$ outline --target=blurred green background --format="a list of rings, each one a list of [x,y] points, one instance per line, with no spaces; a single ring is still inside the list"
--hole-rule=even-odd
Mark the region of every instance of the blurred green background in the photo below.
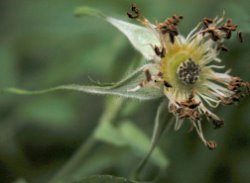
[[[244,34],[244,43],[240,44],[235,37],[229,42],[225,44],[231,49],[229,53],[220,54],[228,68],[232,68],[232,73],[250,81],[250,46],[250,0],[233,1],[225,0],[140,0],[134,1],[116,0],[3,0],[0,3],[0,88],[14,86],[29,89],[42,89],[57,85],[74,83],[83,84],[93,84],[93,80],[103,82],[114,82],[119,80],[126,71],[129,65],[138,63],[141,59],[139,54],[134,50],[125,37],[114,28],[103,21],[93,17],[75,18],[73,12],[78,6],[89,6],[100,10],[109,15],[129,21],[126,14],[132,2],[136,2],[142,10],[145,16],[152,21],[157,20],[161,21],[174,14],[184,15],[184,20],[180,26],[180,31],[186,35],[203,17],[212,17],[222,14],[224,9],[227,16],[231,17]],[[76,152],[80,146],[84,143],[84,157],[78,157],[76,167],[66,175],[68,183],[89,175],[102,174],[108,174],[125,177],[129,177],[132,169],[139,163],[145,153],[147,148],[141,146],[140,138],[148,142],[152,133],[155,114],[160,101],[122,101],[118,98],[114,98],[67,91],[36,96],[20,96],[9,94],[0,94],[0,183],[23,182],[45,183],[52,179]],[[216,140],[220,146],[214,151],[209,151],[198,139],[196,133],[188,133],[188,124],[177,132],[171,131],[163,136],[159,146],[162,151],[154,156],[156,160],[149,163],[144,171],[143,180],[152,180],[157,174],[161,165],[161,158],[169,162],[167,168],[163,170],[156,182],[163,183],[196,183],[233,182],[246,183],[250,182],[250,102],[248,98],[233,106],[222,106],[217,110],[219,115],[225,119],[225,126],[218,130],[213,130],[210,124],[206,123],[204,130],[207,138]],[[115,132],[104,131],[99,140],[91,141],[90,135],[97,129],[98,123],[104,120],[113,120],[115,130],[119,137],[120,129],[133,127],[129,134],[125,134],[127,142],[114,142],[108,138]],[[121,110],[113,111],[115,115],[110,117],[107,111],[114,105],[122,105],[118,102],[123,102]]]

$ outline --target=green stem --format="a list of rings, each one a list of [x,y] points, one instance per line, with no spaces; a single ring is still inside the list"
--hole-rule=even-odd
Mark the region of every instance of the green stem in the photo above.
[[[152,143],[148,152],[145,156],[141,161],[135,171],[132,175],[132,178],[136,180],[139,179],[139,175],[140,175],[142,171],[145,167],[147,163],[159,142],[161,138],[163,133],[168,131],[172,125],[174,121],[174,119],[172,116],[169,121],[169,123],[167,123],[164,127],[163,125],[161,131],[155,138],[154,143]]]

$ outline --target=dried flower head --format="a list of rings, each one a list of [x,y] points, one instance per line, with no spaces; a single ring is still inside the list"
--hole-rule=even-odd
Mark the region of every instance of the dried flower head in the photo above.
[[[76,15],[86,14],[96,16],[103,19],[117,28],[128,38],[131,43],[144,57],[148,62],[134,71],[117,83],[94,86],[82,85],[65,85],[59,86],[45,90],[31,92],[14,88],[7,88],[6,91],[21,94],[40,94],[57,90],[75,90],[94,94],[113,95],[143,100],[149,100],[163,97],[167,98],[168,107],[164,101],[158,108],[152,141],[154,145],[152,147],[156,144],[156,136],[159,137],[158,131],[162,132],[160,121],[162,121],[161,116],[166,116],[167,110],[175,117],[174,129],[178,130],[185,121],[190,123],[190,130],[195,129],[202,142],[210,149],[215,149],[217,145],[215,141],[211,140],[206,140],[203,133],[202,126],[205,117],[213,125],[215,129],[220,128],[224,125],[224,121],[211,110],[221,105],[230,105],[240,101],[240,99],[250,94],[250,84],[244,81],[239,77],[229,75],[230,70],[224,71],[224,66],[219,64],[222,62],[218,55],[223,51],[230,51],[223,43],[231,38],[236,31],[239,42],[243,42],[243,33],[237,30],[238,26],[233,23],[232,19],[225,19],[224,12],[222,17],[210,18],[205,17],[185,38],[179,31],[178,26],[184,18],[183,16],[175,15],[165,19],[165,21],[154,24],[144,17],[141,10],[133,3],[127,14],[128,17],[133,20],[137,20],[142,26],[133,24],[111,17],[105,15],[99,11],[88,7],[81,7],[76,11]]]
[[[196,130],[200,138],[209,149],[214,149],[217,144],[213,141],[207,141],[204,136],[202,130],[202,125],[201,118],[205,117],[212,122],[215,128],[219,128],[223,126],[223,121],[209,109],[218,107],[221,104],[229,105],[239,101],[243,97],[249,93],[249,84],[238,77],[231,76],[228,71],[219,71],[225,67],[219,65],[222,60],[218,57],[221,51],[229,51],[224,45],[225,41],[230,39],[234,31],[236,31],[238,26],[233,23],[232,19],[225,20],[224,16],[213,18],[206,18],[200,23],[185,37],[179,34],[178,25],[184,17],[175,15],[160,23],[153,24],[143,16],[134,3],[131,9],[133,14],[128,13],[129,18],[136,19],[145,26],[146,30],[151,33],[153,37],[158,39],[157,43],[153,42],[148,44],[150,44],[155,54],[154,56],[144,53],[152,62],[146,66],[144,70],[146,79],[141,82],[137,87],[128,90],[134,92],[144,87],[157,87],[162,90],[169,101],[169,111],[176,117],[175,130],[179,129],[185,119],[189,119],[192,125]],[[238,31],[238,39],[243,43],[242,33]]]

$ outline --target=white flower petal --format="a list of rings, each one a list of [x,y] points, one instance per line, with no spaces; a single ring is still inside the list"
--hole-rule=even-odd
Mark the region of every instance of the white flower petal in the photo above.
[[[151,60],[156,58],[156,55],[152,47],[153,46],[158,45],[156,46],[161,46],[160,41],[157,35],[154,31],[144,27],[133,24],[123,21],[114,18],[108,17],[107,16],[106,20],[121,31],[124,35],[125,34],[132,44],[147,60]]]

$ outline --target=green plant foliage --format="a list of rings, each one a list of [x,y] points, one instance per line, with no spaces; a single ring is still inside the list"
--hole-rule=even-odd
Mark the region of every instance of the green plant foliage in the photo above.
[[[137,156],[142,157],[143,157],[148,150],[150,145],[150,139],[137,127],[132,122],[128,121],[122,121],[121,123],[120,121],[118,127],[114,127],[109,123],[103,123],[96,132],[95,137],[96,138],[100,140],[111,144],[117,146],[125,146],[130,147]],[[152,159],[154,163],[158,166],[165,169],[168,164],[168,161],[163,154],[163,153],[159,148],[155,148],[155,153],[152,154]]]
[[[173,132],[171,119],[167,111],[167,102],[159,101],[165,98],[158,88],[142,89],[135,92],[128,91],[138,85],[145,76],[142,65],[151,63],[140,56],[142,52],[145,58],[151,58],[152,48],[147,45],[148,41],[153,42],[154,38],[137,22],[128,18],[126,14],[133,1],[115,0],[74,0],[44,0],[40,1],[28,0],[12,0],[10,1],[0,1],[0,103],[0,183],[146,183],[138,180],[149,180],[153,183],[217,183],[231,182],[249,183],[250,143],[250,103],[248,98],[237,105],[226,107],[222,106],[215,111],[224,119],[225,127],[214,131],[206,120],[202,124],[207,139],[215,139],[219,145],[215,151],[208,151],[200,142],[188,122],[184,121],[182,130]],[[212,18],[225,12],[225,16],[231,18],[243,34],[244,42],[239,44],[236,34],[232,35],[232,41],[226,45],[231,51],[220,54],[227,68],[233,68],[231,75],[240,76],[246,81],[250,81],[249,68],[250,68],[249,55],[250,27],[249,0],[223,0],[219,1],[211,0],[174,0],[156,1],[135,0],[144,16],[152,22],[162,21],[175,14],[185,16],[178,29],[185,35],[199,22],[205,17]],[[129,42],[136,46],[141,42],[137,39],[142,39],[146,45],[133,48]],[[108,19],[113,16],[119,19]]]
[[[68,85],[64,85],[51,88],[43,90],[34,91],[30,91],[16,88],[7,88],[3,90],[5,92],[17,94],[22,95],[34,95],[43,94],[59,90],[70,90],[77,91],[94,94],[110,95],[121,96],[127,98],[131,98],[143,100],[147,100],[159,98],[163,96],[163,95],[159,89],[155,88],[145,89],[139,90],[135,92],[127,91],[130,89],[132,89],[136,87],[140,81],[144,78],[144,74],[142,71],[144,67],[141,67],[129,75],[119,82],[115,84],[111,84],[108,86],[87,86],[74,84]]]
[[[124,178],[116,177],[108,175],[99,175],[97,176],[90,177],[88,178],[84,178],[83,180],[74,182],[72,183],[140,183],[136,181],[131,181]]]

